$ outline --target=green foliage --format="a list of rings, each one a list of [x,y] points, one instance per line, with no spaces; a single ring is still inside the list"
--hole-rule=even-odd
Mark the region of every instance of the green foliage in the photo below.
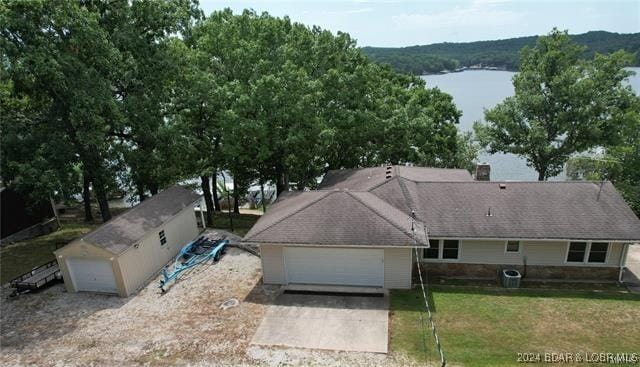
[[[536,44],[537,36],[529,36],[502,40],[461,43],[441,43],[428,45],[397,48],[364,47],[362,50],[374,61],[391,65],[397,71],[419,75],[429,73],[434,73],[444,70],[452,70],[460,66],[470,66],[479,64],[513,70],[519,70],[519,50],[526,46],[532,47]],[[571,36],[572,41],[588,46],[579,56],[584,59],[592,59],[596,53],[608,54],[623,49],[635,55],[632,65],[640,66],[640,33],[628,34],[621,34],[602,31],[593,31],[582,34]]]
[[[539,172],[539,181],[560,174],[566,162],[574,153],[586,151],[598,146],[617,145],[621,140],[624,129],[638,119],[638,98],[624,81],[631,73],[623,68],[631,63],[630,56],[622,50],[606,56],[598,54],[593,60],[580,60],[584,48],[572,42],[567,33],[554,29],[548,36],[539,38],[535,48],[524,47],[521,53],[521,71],[513,79],[515,94],[484,113],[487,124],[476,123],[474,128],[479,141],[491,153],[501,152],[514,154],[527,158],[527,164]]]
[[[106,199],[109,189],[123,188],[143,196],[185,179],[209,177],[224,169],[234,177],[234,196],[242,195],[252,183],[275,182],[280,192],[292,183],[299,189],[316,185],[316,178],[328,169],[408,162],[444,167],[466,167],[475,156],[469,138],[458,134],[456,126],[460,116],[450,96],[436,89],[426,89],[423,81],[369,61],[348,34],[331,32],[252,11],[234,14],[229,10],[217,11],[205,19],[193,0],[106,2],[56,2],[11,0],[0,4],[2,28],[2,70],[0,88],[2,115],[2,182],[39,198],[61,191],[66,198],[82,190],[81,176],[89,180],[104,213],[109,211]]]
[[[637,118],[625,129],[621,143],[607,148],[604,154],[581,155],[570,158],[567,164],[567,176],[574,180],[611,180],[635,213],[640,216],[640,118]]]

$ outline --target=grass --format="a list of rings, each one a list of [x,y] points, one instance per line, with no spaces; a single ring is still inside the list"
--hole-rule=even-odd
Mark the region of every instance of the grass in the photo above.
[[[640,337],[640,295],[610,291],[597,292],[578,290],[506,290],[501,288],[455,287],[438,285],[431,287],[430,305],[441,342],[448,364],[470,366],[517,365],[518,353],[541,353],[543,359],[545,352],[583,353],[587,352],[638,353],[638,341]],[[430,360],[434,365],[438,359],[426,317],[424,315],[428,349],[423,348],[424,335],[420,327],[420,315],[424,307],[421,290],[393,291],[391,297],[391,350],[405,354],[419,361]]]
[[[256,214],[231,214],[232,218],[234,230],[232,231],[227,211],[220,213],[216,213],[213,219],[213,229],[220,229],[230,231],[239,236],[243,237],[253,226],[261,216]]]
[[[3,247],[0,251],[0,283],[3,284],[20,275],[29,271],[35,267],[50,261],[54,259],[53,251],[65,245],[75,239],[95,228],[98,224],[88,224],[80,222],[71,222],[63,221],[60,229],[47,235],[42,236]]]

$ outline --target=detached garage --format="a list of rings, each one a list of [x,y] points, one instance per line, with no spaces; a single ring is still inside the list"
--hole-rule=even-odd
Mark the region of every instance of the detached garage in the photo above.
[[[177,186],[168,189],[146,200],[79,239],[54,252],[63,276],[66,288],[70,293],[83,291],[116,294],[126,297],[143,287],[169,260],[173,258],[184,245],[196,237],[199,232],[193,206],[200,200],[200,196],[189,190]]]
[[[342,286],[358,286],[407,289],[411,287],[412,265],[412,252],[415,246],[425,247],[426,235],[423,227],[418,223],[413,224],[409,216],[368,192],[332,190],[326,191],[290,192],[283,194],[274,205],[256,224],[244,238],[243,242],[260,245],[264,284],[300,284]]]

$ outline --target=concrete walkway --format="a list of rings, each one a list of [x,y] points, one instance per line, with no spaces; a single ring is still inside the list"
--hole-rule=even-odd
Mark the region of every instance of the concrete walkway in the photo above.
[[[282,294],[276,299],[275,304],[270,306],[252,340],[252,344],[317,349],[384,353],[388,352],[388,315],[389,301],[388,296],[381,297],[363,296],[308,295],[294,294]]]

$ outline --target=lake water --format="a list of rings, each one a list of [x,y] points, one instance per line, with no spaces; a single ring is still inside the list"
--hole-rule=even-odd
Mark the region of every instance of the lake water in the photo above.
[[[485,108],[490,108],[494,106],[505,98],[514,94],[514,90],[511,79],[515,73],[504,71],[477,70],[438,75],[427,75],[422,77],[426,82],[428,87],[436,87],[453,96],[454,101],[458,109],[462,110],[463,114],[458,128],[462,131],[471,131],[474,121],[483,120]],[[492,164],[491,180],[537,180],[537,173],[526,165],[526,160],[511,154],[495,154],[491,155],[481,151],[478,160]],[[640,94],[640,68],[629,68],[637,73],[629,81],[636,94]],[[563,180],[565,175],[561,175],[553,179]]]

